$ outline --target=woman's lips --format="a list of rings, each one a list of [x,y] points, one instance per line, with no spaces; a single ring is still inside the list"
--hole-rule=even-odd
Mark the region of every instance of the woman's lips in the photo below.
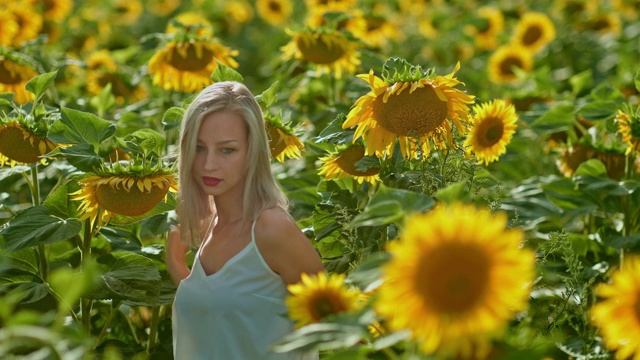
[[[203,183],[208,186],[215,186],[219,184],[222,180],[218,178],[212,177],[202,177]]]

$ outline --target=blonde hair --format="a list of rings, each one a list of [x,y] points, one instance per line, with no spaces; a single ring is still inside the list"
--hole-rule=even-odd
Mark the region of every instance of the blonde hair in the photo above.
[[[196,247],[202,243],[201,233],[205,226],[209,225],[216,216],[215,199],[204,192],[192,176],[192,171],[195,155],[198,132],[204,118],[212,113],[227,112],[238,114],[246,122],[248,149],[245,161],[245,181],[242,200],[243,216],[247,219],[255,220],[262,210],[277,206],[287,210],[288,200],[272,174],[270,164],[270,153],[262,110],[249,89],[241,83],[228,81],[213,84],[202,90],[188,107],[182,120],[180,151],[178,162],[179,181],[178,202],[178,210],[182,241]]]

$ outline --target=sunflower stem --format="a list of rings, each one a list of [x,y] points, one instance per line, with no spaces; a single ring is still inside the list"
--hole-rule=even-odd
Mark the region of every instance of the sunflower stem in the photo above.
[[[397,354],[389,348],[387,347],[388,348],[383,348],[382,351],[385,354],[388,359],[394,360],[398,360],[400,359]]]
[[[105,324],[102,329],[96,341],[96,347],[99,347],[98,346],[102,340],[106,332],[106,331],[110,324],[114,316],[120,305],[120,303],[118,303],[118,304],[114,306],[112,304],[111,310],[107,319],[106,320]]]
[[[149,339],[148,339],[146,352],[149,353],[156,347],[157,334],[160,318],[160,312],[161,306],[152,306],[152,314],[150,326],[150,330]]]
[[[38,167],[37,162],[30,165],[31,171],[31,181],[27,178],[32,197],[32,203],[34,207],[40,205],[40,191],[38,179]],[[39,262],[39,268],[41,277],[46,283],[48,276],[48,263],[46,253],[45,246],[41,244],[37,246],[37,250]]]
[[[91,216],[85,220],[84,233],[84,237],[82,242],[81,253],[81,264],[83,269],[87,269],[90,265],[92,231]],[[81,303],[82,324],[85,331],[88,333],[90,332],[90,313],[92,305],[92,299],[82,298]]]

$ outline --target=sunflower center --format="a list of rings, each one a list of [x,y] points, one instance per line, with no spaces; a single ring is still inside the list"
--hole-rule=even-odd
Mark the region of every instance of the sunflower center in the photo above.
[[[318,321],[330,315],[335,314],[341,311],[340,307],[335,304],[331,299],[324,297],[317,297],[313,302],[311,312],[312,310],[312,315],[315,320]]]
[[[129,190],[125,189],[124,182],[128,180],[123,177],[116,187],[109,184],[102,184],[97,186],[96,193],[96,197],[97,201],[101,207],[110,212],[127,216],[139,216],[144,214],[154,208],[166,195],[169,189],[169,185],[162,188],[155,186],[151,186],[151,191],[141,191],[136,183],[144,180],[140,179],[135,179],[136,182]]]
[[[2,57],[0,57],[0,83],[10,85],[20,83],[22,80],[19,74],[11,72],[6,66]]]
[[[318,64],[331,64],[343,57],[346,51],[343,46],[335,42],[328,44],[327,38],[322,35],[317,39],[313,38],[310,36],[301,36],[296,39],[296,44],[299,50],[302,54],[304,60],[307,61]]]
[[[277,13],[281,12],[281,5],[276,1],[270,1],[268,5],[270,10]]]
[[[366,18],[367,32],[371,32],[381,28],[384,24],[385,23],[383,19],[376,17],[368,17]]]
[[[476,27],[479,34],[480,33],[481,34],[488,33],[491,28],[489,19],[485,18],[480,18]]]
[[[347,173],[351,175],[358,176],[371,176],[375,175],[379,173],[379,168],[370,168],[363,172],[356,169],[355,163],[360,160],[364,157],[365,150],[364,146],[355,146],[346,150],[340,154],[336,160],[336,162],[341,169]]]
[[[45,154],[56,148],[53,143],[34,134],[25,131],[19,126],[10,126],[0,127],[0,153],[12,160],[23,163],[34,163],[42,160],[38,157]],[[27,136],[25,140],[25,133]]]
[[[482,147],[487,148],[492,146],[500,141],[504,132],[503,122],[499,119],[494,118],[490,118],[481,124],[479,131],[479,142]]]
[[[430,133],[437,129],[446,120],[448,112],[447,102],[441,100],[431,86],[416,89],[411,95],[407,89],[403,93],[390,96],[385,104],[383,101],[383,96],[378,96],[375,100],[373,106],[373,113],[375,118],[380,125],[387,130],[395,134],[405,136],[418,136]]]
[[[116,96],[121,96],[126,98],[131,96],[134,94],[133,90],[121,77],[116,74],[106,74],[98,79],[99,84],[103,89],[110,82],[112,86],[112,93]]]
[[[186,48],[185,56],[181,55],[179,51],[174,50],[171,55],[171,59],[167,62],[173,67],[182,71],[199,71],[206,68],[207,66],[212,60],[214,56],[213,52],[205,47],[198,47],[192,44],[185,44]]]
[[[479,248],[466,244],[445,244],[436,249],[419,265],[415,286],[427,305],[436,311],[452,315],[460,314],[471,310],[482,301],[487,291],[489,284],[490,261],[487,255]]]
[[[514,75],[513,67],[522,68],[523,68],[523,64],[520,59],[519,59],[515,57],[506,57],[500,64],[500,72],[504,75]]]
[[[527,28],[522,39],[525,46],[529,46],[537,42],[541,37],[543,33],[541,29],[536,26],[532,26]]]
[[[268,134],[270,151],[271,151],[272,157],[276,157],[286,149],[287,145],[283,138],[276,127],[266,122],[266,129]]]

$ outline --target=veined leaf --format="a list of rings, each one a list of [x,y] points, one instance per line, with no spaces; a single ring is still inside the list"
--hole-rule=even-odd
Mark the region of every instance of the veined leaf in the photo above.
[[[39,99],[53,83],[55,78],[57,74],[57,70],[55,71],[39,75],[30,80],[25,84],[25,88],[29,91],[35,94],[35,98]]]
[[[63,107],[61,119],[54,122],[49,130],[48,138],[52,141],[58,143],[68,143],[79,144],[88,143],[93,145],[96,152],[101,143],[112,136],[116,130],[115,125],[108,121],[100,118],[91,113],[85,112]]]
[[[129,300],[154,305],[160,292],[161,278],[158,269],[153,261],[141,255],[125,252],[116,252],[103,255],[96,259],[97,266],[101,274],[99,284],[97,288],[89,297],[95,299]]]

